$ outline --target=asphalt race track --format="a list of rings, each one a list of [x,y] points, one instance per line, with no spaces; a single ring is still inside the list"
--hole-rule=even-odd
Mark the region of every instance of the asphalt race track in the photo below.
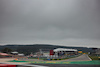
[[[67,59],[67,61],[91,61],[91,60],[88,56],[87,54],[84,54],[80,56],[75,58]]]
[[[79,64],[35,64],[40,66],[41,66],[41,65],[45,67],[45,66],[48,67],[100,67],[100,65],[91,65]]]
[[[88,56],[87,54],[84,54],[78,57],[68,59],[64,60],[48,60],[50,61],[46,60],[48,61],[42,61],[41,59],[41,61],[37,59],[37,62],[35,58],[35,61],[33,58],[30,62],[30,60],[27,61],[23,60],[13,60],[9,61],[9,65],[10,63],[11,65],[10,61],[11,62],[17,65],[17,67],[100,67],[100,60],[91,60]],[[20,64],[16,64],[16,63],[20,63]],[[2,64],[4,64],[3,62]],[[21,63],[22,63],[23,64],[21,64]]]
[[[37,64],[35,65],[40,65],[41,67],[41,65],[45,67],[45,66],[48,67],[100,67],[100,63],[99,65],[95,64],[89,64],[85,63],[87,64]],[[91,61],[91,60],[88,56],[87,54],[84,54],[78,57],[74,58],[72,58],[65,61]]]

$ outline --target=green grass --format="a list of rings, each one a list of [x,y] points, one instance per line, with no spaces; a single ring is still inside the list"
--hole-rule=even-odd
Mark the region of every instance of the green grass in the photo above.
[[[28,61],[21,61],[17,60],[13,60],[11,61],[7,61],[10,62],[30,62]]]
[[[100,60],[99,56],[100,58],[100,56],[89,55],[89,57],[93,60]]]
[[[24,62],[36,64],[93,64],[100,65],[100,61],[99,60],[87,61],[41,61],[43,62],[39,61],[22,61],[15,60],[11,61],[8,62]]]

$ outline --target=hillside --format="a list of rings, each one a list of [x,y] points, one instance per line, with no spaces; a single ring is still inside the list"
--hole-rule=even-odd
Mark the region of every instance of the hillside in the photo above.
[[[76,47],[62,46],[54,45],[44,44],[40,44],[26,45],[16,45],[18,44],[14,45],[16,44],[12,45],[8,44],[10,45],[0,46],[0,51],[1,51],[6,47],[12,49],[14,51],[18,51],[20,53],[24,53],[26,55],[30,54],[31,52],[35,53],[36,52],[40,50],[38,49],[46,49],[50,50],[58,48],[66,48],[73,49],[82,50],[84,52],[90,52],[94,51],[90,48],[84,47]]]

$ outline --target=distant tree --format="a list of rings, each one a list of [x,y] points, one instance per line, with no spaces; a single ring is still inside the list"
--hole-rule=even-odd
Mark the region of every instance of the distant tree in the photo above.
[[[6,47],[7,48],[5,48],[1,51],[5,53],[9,53],[13,50],[11,49]]]

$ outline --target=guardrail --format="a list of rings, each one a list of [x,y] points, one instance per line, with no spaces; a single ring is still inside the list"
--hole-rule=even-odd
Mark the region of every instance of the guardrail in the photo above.
[[[71,56],[62,56],[56,57],[58,58],[52,57],[47,59],[47,58],[43,60],[62,60],[72,58],[80,56],[81,55],[73,55]]]

